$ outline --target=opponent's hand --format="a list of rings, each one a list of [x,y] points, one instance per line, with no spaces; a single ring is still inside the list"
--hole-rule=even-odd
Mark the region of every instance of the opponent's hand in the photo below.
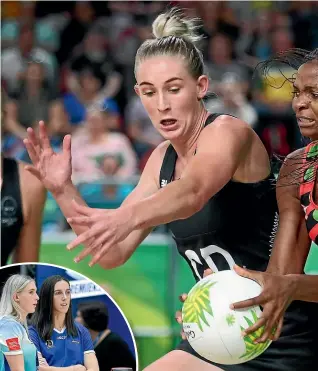
[[[27,138],[23,140],[33,165],[27,165],[25,168],[41,181],[47,190],[53,193],[58,193],[62,191],[65,186],[71,181],[71,135],[65,135],[63,142],[63,150],[59,153],[55,153],[51,147],[50,142],[44,122],[40,120],[39,125],[39,136],[37,136],[32,128],[27,128]]]
[[[86,231],[79,235],[70,243],[66,246],[70,251],[81,244],[89,243],[90,247],[85,249],[76,259],[76,263],[80,261],[88,255],[94,256],[89,265],[92,266],[98,262],[104,255],[108,253],[111,248],[116,248],[117,244],[125,239],[134,229],[131,216],[128,208],[121,208],[109,210],[101,209],[96,209],[80,205],[73,199],[74,206],[74,210],[78,216],[68,218],[67,221],[71,224],[87,226],[88,227]]]
[[[178,310],[175,315],[175,318],[177,322],[181,325],[183,324],[182,317],[182,311]],[[188,296],[186,293],[184,293],[179,296],[179,301],[180,299],[181,303],[184,303]],[[213,271],[210,269],[208,269],[204,271],[204,273],[203,278],[207,276],[208,275],[213,274]],[[187,338],[182,327],[180,334],[183,340],[186,340]]]
[[[232,304],[230,309],[242,309],[258,305],[262,307],[263,311],[261,316],[255,324],[244,331],[243,336],[252,333],[261,327],[265,326],[261,337],[255,340],[256,343],[261,343],[270,339],[274,341],[279,338],[282,328],[285,311],[292,301],[292,286],[288,277],[283,275],[277,275],[244,269],[234,265],[234,270],[241,276],[254,280],[262,286],[263,290],[259,296],[246,300]]]

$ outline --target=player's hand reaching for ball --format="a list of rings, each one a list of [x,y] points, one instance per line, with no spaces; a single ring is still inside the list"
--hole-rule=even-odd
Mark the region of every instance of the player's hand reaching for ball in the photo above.
[[[77,216],[67,218],[67,220],[71,225],[86,226],[88,227],[85,232],[80,234],[71,242],[66,247],[71,250],[80,245],[89,243],[90,247],[86,249],[76,258],[76,262],[78,262],[88,255],[94,256],[89,265],[92,266],[100,261],[101,258],[108,253],[127,237],[134,230],[133,219],[129,212],[129,208],[121,207],[112,210],[90,208],[79,204],[74,200],[72,206]]]
[[[181,325],[183,324],[182,319],[182,311],[180,310],[178,310],[175,315],[175,318],[177,322]],[[179,296],[179,299],[183,305],[184,301],[185,302],[188,296],[186,293],[184,293]],[[203,278],[207,276],[208,275],[213,274],[213,271],[210,269],[206,269],[204,272]],[[183,328],[180,333],[183,340],[186,340],[187,338],[183,330]]]
[[[46,189],[54,194],[61,192],[68,183],[71,183],[71,136],[67,134],[64,138],[62,151],[59,153],[54,152],[50,144],[50,142],[44,122],[40,120],[39,125],[39,134],[38,136],[32,128],[27,128],[27,138],[23,140],[33,165],[26,166],[26,170],[30,171],[34,175],[42,182]]]
[[[245,330],[244,335],[252,333],[263,326],[264,328],[261,338],[254,340],[258,343],[264,342],[270,339],[274,341],[278,339],[282,330],[284,315],[286,310],[292,301],[292,292],[293,288],[287,275],[277,275],[268,273],[249,270],[236,266],[234,266],[234,270],[241,276],[254,280],[261,285],[262,291],[260,295],[256,297],[232,304],[231,309],[242,309],[257,305],[261,306],[263,310],[262,315],[254,325]]]

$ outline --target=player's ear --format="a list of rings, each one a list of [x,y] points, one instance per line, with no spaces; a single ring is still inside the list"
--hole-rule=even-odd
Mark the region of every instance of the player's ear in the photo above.
[[[135,84],[134,89],[137,95],[140,96],[140,90],[138,84]]]
[[[17,293],[14,293],[13,295],[13,299],[15,302],[19,302],[19,297]]]

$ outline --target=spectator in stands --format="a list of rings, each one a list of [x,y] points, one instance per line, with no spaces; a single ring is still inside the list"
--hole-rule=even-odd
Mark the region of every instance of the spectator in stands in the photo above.
[[[58,34],[51,23],[46,19],[36,19],[35,15],[36,1],[19,1],[21,8],[20,18],[9,18],[2,22],[1,29],[1,35],[2,47],[10,47],[15,45],[18,37],[19,29],[19,25],[27,22],[34,25],[35,39],[35,44],[40,47],[50,52],[55,52],[59,45],[59,41]]]
[[[89,112],[87,117],[87,121],[81,130],[74,135],[72,143],[72,163],[74,179],[78,181],[91,181],[116,177],[122,180],[129,178],[136,174],[137,163],[136,156],[128,139],[124,134],[116,132],[109,132],[109,123],[118,117],[118,109],[116,105],[113,101],[109,100],[105,109],[96,109]]]
[[[209,53],[209,43],[211,39],[215,36],[220,33],[227,35],[233,42],[238,38],[240,30],[238,21],[237,20],[235,14],[227,3],[223,1],[200,1],[197,5],[200,17],[203,21],[203,32],[208,42],[205,48],[203,48],[204,52],[204,56],[207,57]]]
[[[64,136],[73,132],[74,127],[70,123],[66,112],[62,104],[57,104],[52,106],[51,110],[51,114],[48,123],[48,131],[50,134],[51,144],[55,151],[59,151],[61,147]]]
[[[122,82],[122,77],[118,71],[116,71],[116,67],[107,47],[107,41],[101,29],[95,28],[85,36],[83,43],[83,52],[72,59],[70,63],[70,72],[67,79],[67,86],[70,91],[77,93],[80,88],[77,76],[84,70],[92,68],[92,69],[105,76],[105,85],[101,88],[105,97],[112,98],[118,93]]]
[[[93,342],[95,352],[99,365],[99,369],[105,371],[110,371],[116,367],[127,367],[136,370],[136,361],[126,342],[120,336],[113,332],[108,328],[109,318],[108,310],[105,304],[101,302],[86,302],[78,304],[77,316],[75,320],[86,327],[90,332]]]
[[[225,74],[229,73],[233,73],[237,75],[244,88],[244,92],[246,92],[248,88],[248,72],[245,66],[241,65],[233,59],[233,47],[231,39],[226,35],[220,33],[211,38],[209,45],[209,59],[206,64],[207,73],[211,80],[211,92],[218,94],[220,93],[219,84],[223,78]]]
[[[135,96],[130,99],[126,108],[125,116],[125,120],[127,127],[128,134],[131,139],[136,152],[139,158],[141,159],[153,150],[159,143],[163,141],[162,137],[157,131],[154,127],[138,96]]]
[[[270,56],[271,50],[271,38],[272,24],[271,13],[268,11],[260,11],[256,16],[256,22],[252,20],[247,21],[243,24],[242,31],[236,45],[236,51],[241,60],[243,60],[246,65],[254,68],[259,61],[266,59]]]
[[[206,103],[206,107],[210,112],[219,113],[223,113],[232,115],[248,123],[253,127],[256,125],[258,117],[255,109],[248,101],[241,82],[238,76],[232,73],[228,73],[223,76],[223,79],[220,84],[220,96],[216,99],[209,99]]]
[[[74,49],[83,39],[85,35],[91,26],[95,17],[95,12],[93,7],[91,3],[87,1],[76,1],[73,6],[72,17],[69,22],[61,33],[60,38],[60,48],[57,53],[57,59],[62,66],[72,55]]]
[[[98,110],[102,107],[112,104],[118,106],[114,100],[105,97],[102,88],[105,84],[106,78],[105,74],[101,72],[98,68],[90,68],[81,70],[78,74],[78,83],[80,87],[76,92],[66,93],[63,98],[64,106],[69,117],[69,119],[72,125],[79,125],[85,121],[87,111]],[[110,128],[111,129],[118,130],[120,125],[120,120],[116,120],[111,123],[117,125]]]
[[[291,107],[291,103],[293,87],[291,82],[286,81],[286,78],[291,79],[294,74],[294,70],[286,64],[272,63],[268,79],[263,76],[256,76],[253,80],[253,86],[252,90],[253,102],[259,116],[259,133],[269,151],[282,155],[286,155],[299,145],[299,137],[297,125]],[[278,54],[279,52],[287,50],[293,47],[293,36],[289,30],[280,28],[273,31],[271,39],[271,54]]]
[[[45,66],[45,76],[48,82],[53,86],[56,84],[57,70],[56,62],[54,56],[43,49],[35,46],[34,41],[35,37],[34,30],[34,25],[30,24],[22,24],[19,30],[18,45],[15,47],[9,48],[3,51],[1,58],[1,76],[6,83],[8,93],[15,91],[19,86],[21,80],[26,72],[29,62],[32,60],[42,64]]]
[[[318,47],[318,9],[317,2],[313,1],[293,1],[290,6],[290,10],[289,14],[291,18],[292,26],[295,38],[295,45],[299,48],[304,48],[309,50],[314,49]]]
[[[272,112],[276,114],[286,112],[291,112],[290,104],[292,96],[292,85],[287,83],[280,87],[285,82],[285,77],[291,78],[295,72],[291,67],[278,64],[271,69],[270,77],[271,81],[266,81],[261,77],[255,80],[255,85],[253,91],[253,98],[257,108],[261,113],[266,112]],[[279,52],[287,50],[293,47],[293,37],[290,31],[286,29],[277,29],[272,33],[271,42],[271,54],[278,54]]]
[[[14,148],[10,153],[11,156],[27,161],[26,153],[22,141],[26,136],[26,127],[32,127],[38,124],[39,120],[51,121],[53,116],[55,107],[62,105],[54,89],[49,85],[45,75],[45,65],[32,60],[27,66],[25,74],[21,79],[16,89],[9,94],[9,99],[6,105],[6,117],[4,124],[6,134],[4,138],[4,146]],[[7,144],[10,142],[10,146]]]

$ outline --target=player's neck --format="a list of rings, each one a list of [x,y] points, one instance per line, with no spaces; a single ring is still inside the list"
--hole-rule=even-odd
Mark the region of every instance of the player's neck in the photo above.
[[[19,322],[23,323],[24,321],[25,323],[28,313],[22,310],[20,311],[19,312]]]
[[[65,327],[65,317],[66,317],[64,313],[54,313],[54,328],[60,331]]]
[[[209,114],[203,105],[198,113],[197,111],[197,116],[195,120],[196,121],[195,125],[191,126],[191,130],[188,131],[187,137],[179,138],[182,140],[171,141],[174,148],[177,153],[179,160],[183,161],[184,160],[186,164],[191,157],[192,157],[195,152],[197,146],[197,142],[201,132],[205,124],[207,118]]]

